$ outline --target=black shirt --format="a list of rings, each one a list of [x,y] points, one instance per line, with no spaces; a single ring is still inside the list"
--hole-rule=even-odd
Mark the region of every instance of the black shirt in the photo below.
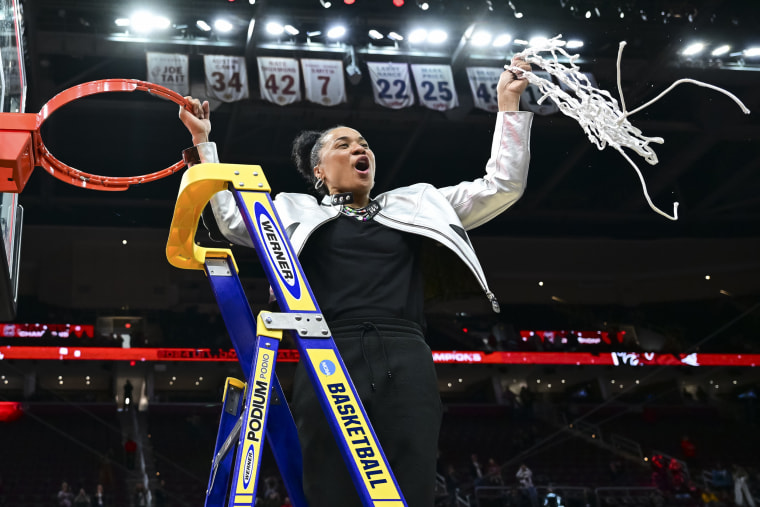
[[[348,318],[383,317],[400,318],[413,321],[424,327],[423,306],[424,298],[423,279],[420,267],[420,249],[422,238],[386,227],[371,220],[365,222],[340,214],[339,217],[319,227],[308,240],[300,256],[300,262],[320,309],[328,322]]]

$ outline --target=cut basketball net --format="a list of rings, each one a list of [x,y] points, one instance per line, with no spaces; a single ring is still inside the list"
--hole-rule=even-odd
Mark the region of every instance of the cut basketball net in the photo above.
[[[621,60],[625,41],[620,42],[617,61],[617,83],[622,109],[608,91],[595,88],[575,63],[579,55],[571,55],[565,50],[566,42],[558,35],[527,48],[514,56],[546,71],[575,94],[569,93],[553,82],[517,67],[506,64],[505,68],[527,79],[529,83],[537,86],[542,95],[536,103],[540,104],[547,99],[553,100],[562,113],[576,120],[583,129],[590,141],[601,151],[608,145],[616,149],[629,163],[638,175],[646,201],[655,212],[671,220],[677,220],[678,201],[673,203],[673,215],[667,214],[654,205],[648,193],[645,180],[639,168],[622,148],[627,147],[642,157],[652,166],[659,162],[649,143],[663,144],[664,139],[660,137],[647,137],[626,119],[654,103],[680,84],[689,83],[719,91],[735,101],[746,115],[750,110],[733,94],[714,85],[691,79],[679,79],[652,100],[631,111],[627,111],[621,85]],[[570,67],[559,62],[559,56],[567,57]],[[550,53],[552,58],[544,58],[539,53]]]

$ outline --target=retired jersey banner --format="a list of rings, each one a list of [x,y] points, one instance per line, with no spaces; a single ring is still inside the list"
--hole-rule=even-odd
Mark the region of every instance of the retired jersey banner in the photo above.
[[[300,82],[300,73],[298,61],[292,58],[270,57],[257,57],[259,74],[259,83],[262,99],[280,105],[286,105],[301,101]]]
[[[147,60],[148,80],[153,83],[166,87],[184,96],[189,95],[188,59],[188,55],[151,52],[147,52],[146,58]]]
[[[411,64],[412,69],[420,104],[428,108],[440,111],[444,111],[452,109],[458,106],[458,97],[455,90],[452,71],[450,65],[426,64]]]
[[[520,99],[520,104],[521,108],[539,115],[550,115],[559,112],[559,108],[555,102],[548,97],[539,104],[538,102],[543,95],[538,86],[533,84],[529,84]],[[532,71],[537,76],[552,82],[552,77],[550,73],[546,71]]]
[[[248,82],[244,56],[204,55],[204,65],[206,80],[206,91],[208,98],[213,98],[225,102],[232,102],[241,100],[249,97]]]
[[[414,105],[414,98],[408,64],[404,63],[389,63],[367,62],[368,69],[372,86],[375,103],[393,109],[401,109]]]
[[[308,101],[327,106],[332,106],[346,102],[346,96],[345,83],[343,71],[343,62],[339,60],[309,59],[301,59],[301,65],[303,73],[305,90],[305,97]]]
[[[490,112],[498,112],[497,87],[499,79],[504,69],[497,67],[468,67],[466,70],[468,79],[472,93],[475,107]]]

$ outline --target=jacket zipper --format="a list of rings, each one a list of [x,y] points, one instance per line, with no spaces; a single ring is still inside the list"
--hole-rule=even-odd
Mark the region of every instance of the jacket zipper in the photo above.
[[[491,304],[492,308],[495,313],[500,313],[500,306],[495,296],[488,287],[485,281],[476,270],[469,268],[480,284],[483,291]],[[432,228],[415,224],[413,226],[387,216],[382,213],[378,213],[378,216],[391,222],[402,225],[401,231],[404,227],[408,227],[422,229],[435,233],[435,235],[447,238],[444,234],[437,230]],[[467,256],[455,243],[454,246],[464,259],[467,259]],[[466,264],[470,264],[469,259]]]

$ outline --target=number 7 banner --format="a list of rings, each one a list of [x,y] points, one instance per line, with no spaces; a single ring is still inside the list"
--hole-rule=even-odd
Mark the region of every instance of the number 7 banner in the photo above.
[[[408,64],[404,63],[389,63],[367,62],[367,64],[373,91],[375,103],[393,109],[399,109],[409,107],[414,104],[414,98]]]
[[[298,61],[292,58],[270,57],[257,57],[259,76],[259,83],[262,99],[280,105],[287,105],[301,101],[300,80],[300,73]]]
[[[346,102],[345,82],[343,72],[343,62],[339,60],[309,59],[301,59],[301,64],[303,72],[306,100],[326,106],[333,106],[341,103]]]
[[[245,62],[244,57],[240,56],[210,55],[204,55],[204,64],[206,79],[207,97],[219,100],[223,102],[232,102],[241,100],[249,97],[248,84]]]

